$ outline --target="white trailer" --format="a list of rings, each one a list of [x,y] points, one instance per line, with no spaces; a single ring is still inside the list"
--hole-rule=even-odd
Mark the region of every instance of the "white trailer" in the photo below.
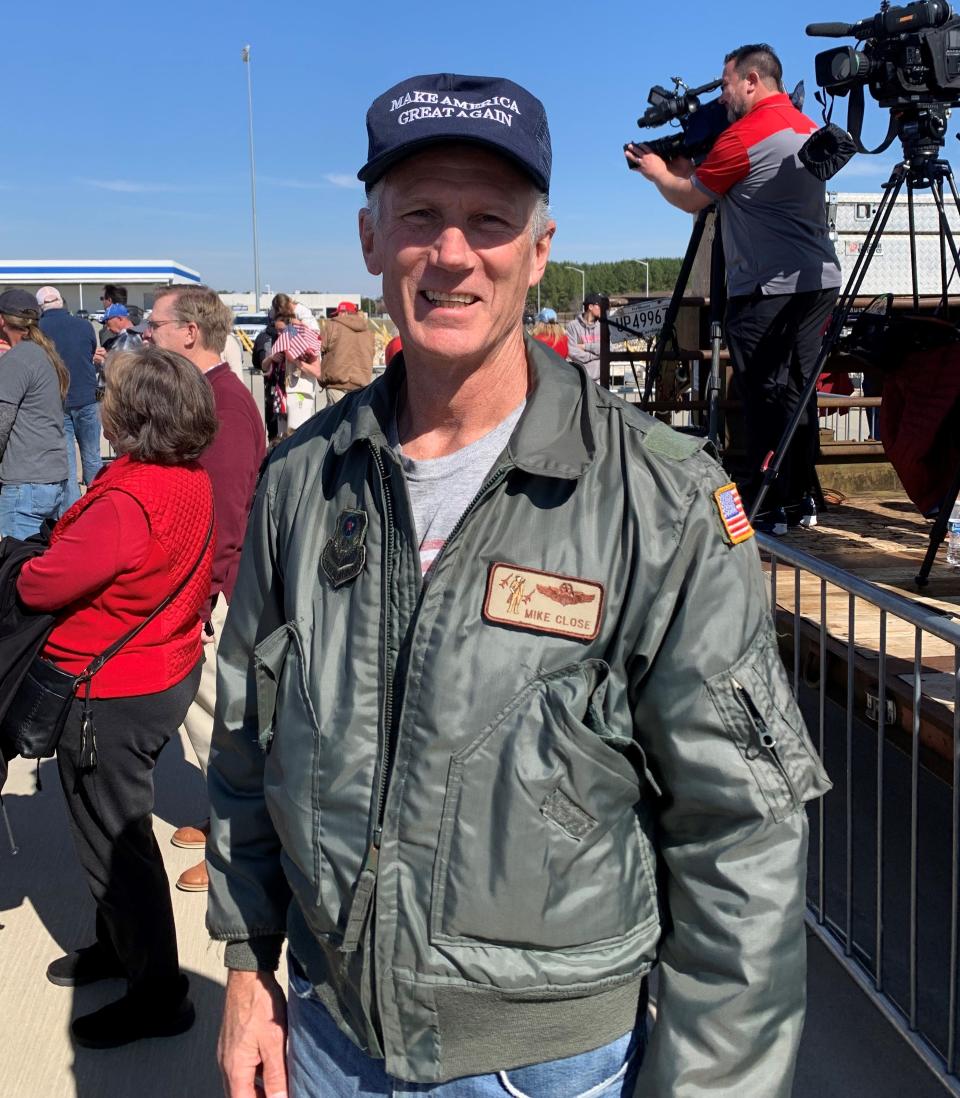
[[[876,295],[890,292],[896,295],[909,295],[912,291],[907,195],[904,185],[891,213],[877,250],[870,263],[860,292],[864,295]],[[832,193],[828,193],[828,220],[836,247],[845,285],[856,262],[883,193]],[[929,191],[918,191],[914,196],[918,284],[920,294],[940,295],[941,291],[941,238],[937,208]],[[960,249],[960,216],[947,186],[944,201],[949,226]],[[956,273],[951,251],[945,242],[947,278],[951,294],[960,294],[960,277]]]

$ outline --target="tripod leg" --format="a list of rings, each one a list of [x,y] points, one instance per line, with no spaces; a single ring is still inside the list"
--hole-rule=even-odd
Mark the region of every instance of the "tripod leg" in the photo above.
[[[707,438],[716,445],[719,443],[720,427],[720,416],[719,401],[721,388],[720,375],[720,354],[722,342],[722,318],[725,305],[726,290],[725,285],[725,265],[720,228],[720,215],[718,210],[716,217],[712,247],[710,277],[710,318],[711,364],[707,388]]]
[[[916,239],[914,198],[914,186],[912,177],[908,175],[907,180],[908,225],[909,239],[911,243],[910,251],[911,269],[911,279],[914,313],[919,312],[919,294],[917,260],[916,248],[913,246]]]
[[[672,342],[676,347],[676,335],[675,326],[680,307],[705,229],[708,214],[713,207],[706,207],[697,214],[675,287],[669,303],[653,357],[647,367],[642,406],[649,404],[655,382],[659,380],[662,362],[668,342]]]
[[[770,487],[777,477],[783,461],[816,390],[816,384],[827,358],[837,343],[862,284],[868,267],[888,221],[906,177],[906,168],[902,163],[896,166],[869,229],[859,256],[847,284],[834,309],[833,317],[822,344],[811,375],[775,452],[767,457],[762,470],[763,478],[749,515],[751,523],[760,511]]]
[[[955,270],[960,270],[960,257],[955,238],[947,217],[941,190],[939,193],[935,186],[931,186],[931,192],[938,210],[941,238],[941,242],[946,241],[954,261]],[[960,195],[957,190],[952,173],[947,165],[946,176],[950,186],[958,212],[960,212]]]
[[[960,198],[951,167],[947,164],[945,175],[950,188],[956,210],[960,215]],[[955,247],[952,247],[955,261],[955,267],[949,281],[952,281],[954,275],[960,272],[960,260],[957,256]],[[953,239],[951,231],[949,238],[952,242]]]
[[[949,283],[947,272],[947,258],[945,234],[941,232],[939,242],[941,286],[941,300],[937,311],[944,320],[948,319],[949,297],[948,291]],[[944,201],[943,177],[941,173],[937,178],[935,184],[938,208],[943,206]]]
[[[926,585],[938,550],[945,537],[952,510],[960,492],[960,470],[958,470],[950,490],[942,503],[936,520],[930,534],[928,546],[920,569],[915,579],[916,586],[921,587]]]

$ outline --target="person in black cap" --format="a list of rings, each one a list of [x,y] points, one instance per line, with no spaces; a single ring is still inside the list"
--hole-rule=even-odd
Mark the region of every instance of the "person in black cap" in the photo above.
[[[584,298],[582,314],[570,321],[566,328],[569,360],[581,366],[594,381],[600,381],[600,326],[599,321],[602,305],[602,298],[599,294],[591,293]]]
[[[441,74],[408,79],[375,100],[368,114],[367,206],[358,215],[362,250],[403,343],[384,375],[319,413],[275,449],[261,478],[218,656],[218,690],[208,777],[210,801],[208,930],[225,944],[228,977],[219,1055],[229,1098],[252,1098],[259,1064],[265,1096],[341,1098],[419,1092],[439,1098],[503,1098],[504,1094],[687,1098],[708,1093],[787,1098],[803,1014],[805,801],[828,788],[779,661],[758,554],[734,487],[696,439],[680,435],[595,385],[584,372],[523,333],[526,293],[543,275],[555,227],[547,207],[552,152],[543,105],[510,80]],[[659,962],[658,1022],[646,1047],[646,975]],[[274,974],[286,937],[289,980],[286,1000]]]
[[[0,358],[0,537],[9,536],[24,539],[38,533],[45,519],[59,517],[68,473],[63,404],[70,384],[70,375],[52,342],[39,328],[41,310],[34,295],[23,290],[9,289],[0,294],[0,335],[12,348]]]

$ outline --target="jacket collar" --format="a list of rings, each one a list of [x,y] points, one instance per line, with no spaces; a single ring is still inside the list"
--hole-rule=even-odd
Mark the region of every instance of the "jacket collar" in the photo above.
[[[526,336],[525,343],[528,366],[533,384],[523,413],[508,443],[507,454],[512,464],[529,473],[567,480],[577,479],[591,465],[595,452],[592,406],[587,397],[587,386],[594,384],[579,368],[561,359],[542,344]],[[355,443],[364,441],[386,446],[390,421],[394,415],[405,374],[402,351],[393,360],[382,376],[363,390],[350,416],[344,420],[333,434],[332,443],[336,453],[341,456]]]

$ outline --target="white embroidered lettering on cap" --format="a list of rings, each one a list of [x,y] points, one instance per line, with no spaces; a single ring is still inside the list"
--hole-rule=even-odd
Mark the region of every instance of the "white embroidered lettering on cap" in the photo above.
[[[404,125],[414,121],[432,118],[447,118],[451,117],[493,120],[508,127],[512,126],[512,116],[503,110],[497,109],[472,110],[468,112],[463,110],[456,111],[451,107],[444,108],[438,107],[416,107],[401,113],[397,120],[399,125]]]
[[[446,94],[441,100],[437,92],[411,91],[399,98],[392,99],[390,109],[391,113],[413,104],[429,104],[455,108],[464,111],[476,111],[491,107],[500,107],[517,114],[521,114],[517,101],[505,96],[496,96],[477,102],[452,98]]]

